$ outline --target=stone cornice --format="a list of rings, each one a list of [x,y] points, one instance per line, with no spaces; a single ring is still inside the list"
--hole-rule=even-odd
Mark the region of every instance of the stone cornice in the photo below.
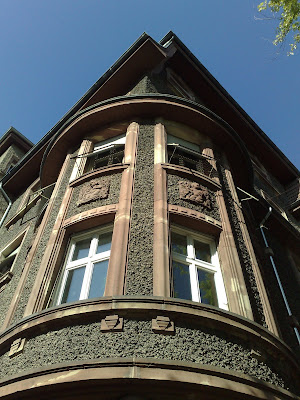
[[[54,391],[59,390],[60,398],[65,398],[61,393],[62,389],[70,384],[75,385],[81,383],[79,392],[84,388],[85,395],[94,394],[93,389],[106,384],[107,380],[113,379],[119,383],[118,388],[124,387],[129,384],[132,390],[135,384],[143,382],[143,391],[149,390],[155,395],[155,399],[166,391],[169,393],[175,389],[178,394],[186,394],[187,390],[198,394],[207,391],[211,393],[216,390],[222,393],[222,398],[229,399],[234,397],[245,396],[257,399],[269,400],[286,399],[299,399],[299,397],[284,389],[238,372],[231,371],[221,368],[186,362],[163,360],[151,358],[117,358],[71,362],[58,364],[48,367],[34,369],[27,373],[14,375],[8,380],[3,379],[0,381],[1,393],[0,398],[5,397],[5,399],[15,398],[16,392],[35,395],[42,387]],[[159,385],[158,393],[153,390],[153,386]],[[75,392],[72,398],[77,398]]]
[[[198,325],[213,327],[226,332],[230,336],[247,340],[254,348],[258,347],[267,351],[275,357],[283,358],[297,369],[300,368],[293,354],[288,346],[269,331],[253,321],[230,312],[211,306],[199,303],[171,298],[138,296],[115,296],[74,302],[47,309],[27,317],[7,329],[0,334],[0,354],[6,351],[9,345],[16,339],[20,337],[30,338],[46,332],[65,326],[80,324],[87,324],[93,321],[100,321],[102,317],[111,314],[126,315],[126,318],[147,317],[151,318],[162,313],[169,316],[175,321],[181,321],[188,322],[189,326],[194,326],[196,330]]]
[[[81,111],[68,120],[62,128],[58,131],[49,144],[42,163],[41,172],[41,177],[44,185],[55,180],[60,165],[63,161],[70,145],[75,146],[88,132],[92,132],[100,127],[121,121],[136,120],[140,118],[165,118],[189,125],[196,129],[200,126],[203,134],[208,135],[222,147],[232,162],[233,168],[238,177],[239,184],[247,188],[252,188],[253,180],[253,176],[252,165],[246,148],[237,133],[221,118],[213,112],[205,107],[194,102],[171,95],[147,94],[148,95],[128,96],[124,96],[115,98],[96,104]],[[244,166],[243,170],[240,167],[242,162]]]

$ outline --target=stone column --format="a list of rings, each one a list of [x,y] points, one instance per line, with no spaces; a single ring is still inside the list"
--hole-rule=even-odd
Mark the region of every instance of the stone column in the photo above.
[[[234,206],[236,214],[238,218],[238,222],[242,235],[243,241],[245,245],[248,252],[258,292],[260,299],[256,299],[261,301],[262,310],[268,329],[273,333],[279,337],[279,334],[273,314],[268,297],[262,277],[254,251],[248,230],[245,221],[242,210],[236,190],[231,172],[227,162],[226,161],[225,170],[225,174],[231,195],[234,201]],[[260,305],[258,303],[258,308]]]
[[[128,168],[124,169],[122,177],[118,208],[115,218],[111,248],[111,254],[109,262],[105,292],[105,296],[121,295],[124,294],[124,289],[125,275],[127,260],[128,247],[130,224],[132,204],[133,188],[135,169],[137,143],[139,127],[136,122],[132,122],[127,129],[124,157],[124,162],[129,164]]]
[[[161,296],[170,297],[170,282],[169,259],[169,243],[168,238],[169,224],[168,217],[167,194],[167,177],[166,170],[162,168],[161,163],[166,163],[166,146],[167,140],[164,126],[160,123],[155,125],[154,136],[154,220],[153,273],[153,294],[156,296]]]

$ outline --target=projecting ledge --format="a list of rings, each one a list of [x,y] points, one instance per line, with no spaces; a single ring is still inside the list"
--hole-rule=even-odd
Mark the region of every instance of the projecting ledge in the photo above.
[[[228,337],[237,342],[243,340],[249,343],[255,354],[260,352],[284,361],[298,370],[298,366],[293,354],[286,344],[266,329],[254,322],[238,315],[215,307],[199,303],[171,298],[139,296],[114,296],[80,301],[49,308],[25,318],[7,329],[0,334],[0,355],[6,351],[13,341],[21,337],[29,338],[37,336],[42,332],[44,333],[70,326],[79,325],[86,325],[99,322],[108,315],[116,314],[121,318],[135,320],[142,319],[149,322],[160,316],[169,317],[170,321],[174,322],[176,336],[176,326],[183,324],[187,327],[199,331],[206,328],[226,333]],[[126,331],[126,322],[123,329]]]
[[[102,399],[118,399],[125,394],[145,395],[145,393],[151,393],[151,398],[155,400],[162,399],[166,395],[171,396],[175,400],[181,399],[189,392],[189,398],[198,398],[200,394],[212,400],[223,399],[244,398],[272,400],[287,399],[300,399],[296,395],[286,390],[240,373],[225,370],[221,368],[202,365],[196,365],[192,363],[145,358],[115,358],[99,360],[69,362],[32,370],[28,373],[15,375],[8,379],[0,380],[1,393],[0,398],[10,399],[23,398],[37,398],[42,394],[44,399],[66,399],[64,393],[68,393],[68,388],[72,385],[73,394],[72,399],[83,399],[87,396],[91,399],[99,398],[99,392],[103,393]]]

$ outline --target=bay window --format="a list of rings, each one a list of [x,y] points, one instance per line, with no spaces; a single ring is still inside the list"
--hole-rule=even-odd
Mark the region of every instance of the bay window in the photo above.
[[[57,291],[55,303],[60,304],[91,298],[100,297],[104,295],[111,243],[112,232],[111,227],[104,227],[99,230],[78,235],[72,236],[69,246],[64,267],[61,276]]]
[[[190,300],[219,307],[227,310],[227,300],[214,240],[208,236],[188,231],[181,228],[172,228],[171,235],[172,263],[173,287],[173,297]]]

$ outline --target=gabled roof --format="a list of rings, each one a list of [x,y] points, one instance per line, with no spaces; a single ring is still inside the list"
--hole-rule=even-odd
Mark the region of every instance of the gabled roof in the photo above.
[[[18,130],[11,126],[0,139],[0,154],[3,154],[7,149],[7,148],[13,144],[15,144],[21,149],[25,152],[24,153],[28,152],[34,145],[32,142],[19,132]]]
[[[237,133],[250,151],[259,152],[274,174],[286,185],[298,176],[299,172],[277,147],[262,131],[247,114],[187,48],[173,32],[170,32],[158,43],[145,33],[123,54],[61,119],[26,155],[16,167],[3,178],[3,184],[7,186],[8,190],[13,192],[17,186],[26,186],[26,178],[30,169],[30,176],[38,173],[39,165],[50,141],[54,139],[74,117],[84,109],[98,103],[104,102],[108,99],[126,95],[132,87],[136,83],[146,74],[164,64],[170,68],[176,73],[184,78],[185,82],[197,93],[205,97],[205,103],[209,109],[226,121]]]

